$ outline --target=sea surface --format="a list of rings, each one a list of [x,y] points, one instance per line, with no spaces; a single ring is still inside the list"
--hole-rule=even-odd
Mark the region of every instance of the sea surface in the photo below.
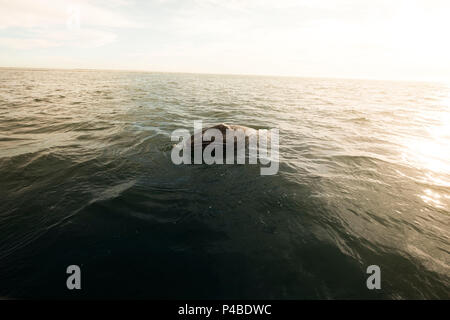
[[[179,74],[78,70],[71,71],[55,70],[0,69],[0,298],[53,298],[230,299],[409,299],[450,299],[450,85],[434,83],[217,75]],[[206,126],[221,123],[237,124],[259,129],[278,128],[280,133],[280,166],[277,175],[261,176],[259,165],[174,165],[171,160],[171,131],[182,128],[193,131],[193,120],[202,120]],[[68,265],[80,265],[82,290],[67,290]],[[381,272],[381,290],[369,290],[366,285],[369,265],[379,265]]]

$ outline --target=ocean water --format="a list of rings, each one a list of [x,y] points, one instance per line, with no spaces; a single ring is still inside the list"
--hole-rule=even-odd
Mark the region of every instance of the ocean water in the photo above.
[[[0,69],[0,298],[164,298],[307,299],[365,298],[370,299],[449,298],[450,270],[450,87],[444,84],[272,77],[124,72]],[[265,129],[278,128],[280,132],[280,165],[278,175],[261,176],[258,165],[173,165],[170,159],[172,130],[183,128],[193,130],[193,120],[203,120],[204,124],[230,123]],[[69,291],[66,287],[66,267],[73,264],[81,266],[82,290]],[[366,268],[377,264],[381,270],[381,290],[368,290]]]

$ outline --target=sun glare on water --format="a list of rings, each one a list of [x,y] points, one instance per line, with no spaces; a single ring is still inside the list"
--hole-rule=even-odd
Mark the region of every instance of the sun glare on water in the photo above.
[[[402,154],[403,161],[418,168],[422,169],[423,173],[421,181],[435,186],[443,190],[450,187],[450,95],[441,101],[441,109],[432,113],[433,120],[439,122],[424,129],[428,133],[421,137],[413,137],[405,142],[406,151]],[[440,192],[426,188],[420,196],[424,202],[437,208],[446,208],[446,203],[450,197],[446,192]]]

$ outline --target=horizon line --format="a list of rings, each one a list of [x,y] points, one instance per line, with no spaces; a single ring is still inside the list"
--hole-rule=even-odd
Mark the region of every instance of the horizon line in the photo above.
[[[265,77],[295,78],[300,79],[319,79],[342,80],[380,81],[391,82],[437,83],[442,84],[448,84],[450,81],[433,79],[428,80],[408,79],[387,79],[375,78],[353,77],[322,76],[310,76],[288,75],[261,74],[241,73],[225,73],[203,72],[172,71],[144,70],[146,69],[128,69],[88,68],[75,68],[53,67],[27,67],[5,66],[0,66],[0,69],[14,69],[37,70],[50,70],[73,71],[94,71],[117,72],[155,73],[166,74],[181,74],[204,75],[231,76]]]

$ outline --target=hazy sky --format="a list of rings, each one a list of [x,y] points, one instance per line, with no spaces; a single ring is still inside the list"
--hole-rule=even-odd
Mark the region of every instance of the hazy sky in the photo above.
[[[68,1],[60,0],[0,0],[0,66],[11,67],[90,68],[185,72],[224,73],[389,79],[441,80],[450,81],[450,2],[446,0],[243,0],[161,0],[147,1],[129,0]]]

